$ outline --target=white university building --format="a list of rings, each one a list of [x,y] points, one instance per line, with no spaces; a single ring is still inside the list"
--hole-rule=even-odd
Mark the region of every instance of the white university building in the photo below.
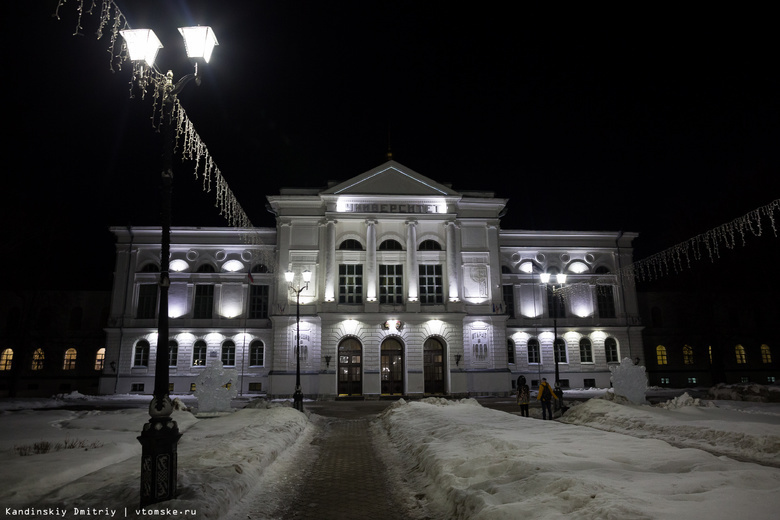
[[[372,170],[326,189],[285,189],[267,200],[276,217],[276,228],[243,229],[175,227],[171,234],[168,352],[162,361],[169,363],[171,394],[192,393],[197,377],[206,366],[220,362],[236,369],[240,394],[265,394],[269,397],[291,397],[296,384],[297,296],[300,301],[300,375],[305,398],[449,395],[509,395],[521,374],[535,387],[542,376],[554,380],[554,324],[559,336],[556,350],[561,383],[565,387],[610,386],[610,368],[626,357],[644,365],[635,287],[620,278],[620,267],[631,264],[634,233],[502,230],[500,220],[508,201],[488,192],[457,192],[392,160]],[[157,353],[157,324],[161,229],[157,227],[116,228],[116,263],[101,393],[152,393]],[[568,274],[562,290],[540,282],[542,272]],[[294,274],[293,291],[284,276],[288,270]],[[311,278],[307,288],[302,277],[307,270]]]

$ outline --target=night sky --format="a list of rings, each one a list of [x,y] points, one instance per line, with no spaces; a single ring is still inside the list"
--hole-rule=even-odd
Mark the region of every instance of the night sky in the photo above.
[[[538,11],[504,2],[364,1],[116,1],[133,28],[152,27],[164,43],[158,58],[160,70],[173,69],[176,79],[192,71],[176,27],[211,24],[220,42],[198,88],[191,84],[179,97],[234,193],[256,226],[273,226],[264,198],[284,187],[321,187],[329,180],[347,180],[385,162],[389,144],[397,162],[457,190],[485,190],[510,199],[505,229],[637,231],[637,260],[727,222],[778,198],[780,123],[780,35],[769,12],[670,11],[652,3],[653,11],[625,10]],[[53,18],[57,0],[4,2],[4,125],[11,133],[4,138],[3,270],[11,287],[110,288],[114,251],[109,226],[158,225],[159,137],[151,126],[151,101],[129,98],[130,65],[111,73],[107,37],[96,39],[97,15],[83,17],[83,36],[75,36],[77,1],[69,0]],[[192,164],[177,162],[173,225],[226,225],[192,174]],[[734,263],[762,267],[777,252],[779,240],[766,233],[730,254]]]

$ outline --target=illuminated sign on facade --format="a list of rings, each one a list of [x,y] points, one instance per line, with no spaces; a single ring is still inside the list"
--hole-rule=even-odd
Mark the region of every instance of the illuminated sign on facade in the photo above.
[[[417,204],[413,203],[405,204],[369,203],[340,203],[338,206],[338,212],[371,213],[412,213],[419,214],[446,213],[446,204]]]

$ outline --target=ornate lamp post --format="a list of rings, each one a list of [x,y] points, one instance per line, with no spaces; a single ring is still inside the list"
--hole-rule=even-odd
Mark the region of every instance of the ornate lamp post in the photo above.
[[[177,443],[181,436],[176,423],[171,417],[173,408],[169,393],[169,372],[167,351],[169,334],[168,307],[171,207],[171,199],[173,175],[172,164],[174,149],[174,132],[172,116],[176,96],[191,80],[200,83],[196,64],[195,73],[184,76],[177,83],[173,84],[173,74],[170,70],[164,77],[162,130],[163,136],[163,161],[161,179],[161,246],[158,323],[154,393],[149,408],[150,417],[138,439],[142,446],[141,493],[140,503],[141,507],[175,498],[177,486]],[[148,29],[120,31],[127,45],[131,61],[144,61],[151,70],[158,50],[162,45],[154,32]],[[210,27],[188,27],[179,29],[185,41],[188,57],[209,61],[216,39]]]
[[[558,308],[560,300],[560,293],[566,281],[567,274],[557,274],[556,276],[557,286],[553,284],[552,287],[554,301],[553,304],[553,318],[554,332],[553,351],[554,357],[555,379],[554,383],[557,386],[559,382],[559,370],[558,361],[559,363],[558,348],[557,321],[558,315]],[[540,273],[540,277],[543,284],[548,285],[551,276],[550,273]]]
[[[285,278],[289,285],[289,289],[296,295],[296,322],[297,326],[296,337],[297,342],[296,349],[296,384],[293,399],[294,408],[299,411],[303,412],[303,396],[300,377],[300,295],[302,291],[307,289],[311,280],[311,272],[307,270],[302,272],[303,284],[296,287],[294,283],[295,274],[291,271],[285,272]]]

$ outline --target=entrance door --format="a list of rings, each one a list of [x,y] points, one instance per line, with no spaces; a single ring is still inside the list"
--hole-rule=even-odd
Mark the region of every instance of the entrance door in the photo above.
[[[353,338],[348,338],[341,342],[338,349],[339,360],[338,367],[338,391],[339,395],[362,395],[362,347],[359,341]]]
[[[441,394],[445,393],[444,371],[444,346],[440,340],[433,338],[428,338],[424,344],[424,392],[427,394]]]
[[[389,338],[382,343],[381,350],[381,393],[390,395],[395,394],[403,394],[403,376],[404,372],[403,367],[403,346],[397,339]]]

